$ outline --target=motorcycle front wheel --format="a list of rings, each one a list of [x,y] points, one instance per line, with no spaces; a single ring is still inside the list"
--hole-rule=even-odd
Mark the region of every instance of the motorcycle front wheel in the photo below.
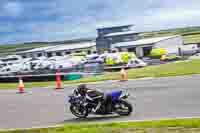
[[[121,101],[115,105],[115,112],[120,115],[126,116],[131,114],[133,109],[131,104],[126,101]]]
[[[74,105],[70,105],[70,110],[72,114],[79,118],[86,118],[88,115],[88,109],[85,107],[81,106],[79,107]]]

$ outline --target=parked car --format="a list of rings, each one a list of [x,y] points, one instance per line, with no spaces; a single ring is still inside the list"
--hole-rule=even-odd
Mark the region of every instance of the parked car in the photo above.
[[[87,58],[83,60],[82,63],[86,64],[89,63],[97,63],[101,64],[104,63],[104,58],[102,58],[102,57],[98,55],[96,56],[85,57]]]
[[[183,55],[193,55],[197,53],[197,51],[198,53],[200,49],[198,48],[197,44],[188,44],[190,45],[185,45],[181,46],[181,51]]]
[[[145,62],[141,60],[136,58],[137,59],[133,59],[129,60],[129,61],[127,65],[127,67],[132,68],[144,67],[147,66],[147,62],[146,64]]]
[[[142,58],[143,61],[149,65],[154,65],[165,64],[167,62],[163,61],[159,60],[161,59],[153,59],[149,57],[146,57]]]

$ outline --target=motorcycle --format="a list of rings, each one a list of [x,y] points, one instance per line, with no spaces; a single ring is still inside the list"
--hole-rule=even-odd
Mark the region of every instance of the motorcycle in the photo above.
[[[112,92],[107,94],[107,96],[110,96],[111,100],[111,110],[108,111],[106,105],[102,104],[103,102],[104,101],[100,102],[100,103],[95,100],[96,101],[91,101],[87,99],[87,97],[76,96],[74,95],[69,96],[69,100],[68,101],[70,104],[70,110],[72,114],[79,118],[85,118],[90,114],[101,115],[114,114],[118,114],[122,116],[130,115],[133,109],[131,104],[125,100],[129,97],[129,93],[128,93],[121,91],[114,91]]]

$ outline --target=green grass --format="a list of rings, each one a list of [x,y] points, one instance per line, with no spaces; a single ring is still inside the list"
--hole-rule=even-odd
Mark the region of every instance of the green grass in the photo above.
[[[200,43],[200,27],[189,27],[185,28],[181,28],[173,29],[165,30],[150,32],[143,33],[139,34],[142,35],[140,36],[145,38],[158,37],[167,36],[178,35],[182,35],[183,37],[183,39],[185,44],[192,43]]]
[[[173,33],[174,32],[170,33],[171,32],[167,33],[153,33],[149,34],[151,33],[148,34],[144,34],[144,38],[160,37],[169,36],[178,35],[182,35],[183,37],[184,44],[196,43],[200,43],[200,32],[192,33],[185,33],[181,34]]]
[[[148,77],[159,77],[176,76],[187,75],[196,74],[200,74],[200,60],[192,60],[194,61],[183,62],[179,62],[166,64],[155,66],[149,66],[144,68],[136,69],[131,69],[127,71],[128,73],[128,78],[130,79],[134,79]],[[101,81],[110,80],[118,80],[120,79],[120,75],[119,72],[108,72],[104,74],[96,76],[90,76],[79,80],[69,81],[64,81],[63,84],[65,85],[72,84],[85,83]],[[42,87],[55,86],[55,82],[54,81],[50,81],[48,82],[31,82],[25,83],[25,88]],[[16,89],[18,84],[19,83],[0,83],[0,89]]]
[[[183,32],[183,35],[181,34],[172,33],[168,32],[170,33],[156,33],[152,34],[154,33],[148,34],[144,34],[145,39],[146,38],[159,37],[170,36],[177,35],[182,35],[183,37],[183,40],[185,44],[196,43],[200,43],[200,32],[192,33],[186,33],[184,34]]]
[[[191,35],[183,36],[185,44],[186,43],[199,43],[200,41],[200,32],[199,34],[195,34]]]
[[[2,56],[11,54],[17,52],[17,49],[23,48],[24,49],[31,49],[41,47],[50,46],[47,44],[12,44],[14,45],[11,44],[9,45],[1,45],[0,48],[0,55]]]
[[[198,133],[200,132],[200,119],[196,118],[197,119],[184,119],[164,120],[145,121],[143,122],[129,122],[117,123],[97,124],[69,124],[57,127],[48,128],[28,129],[8,130],[0,131],[0,133],[69,133],[118,133],[129,133],[133,132],[140,133],[159,133],[176,132],[185,133],[189,131],[189,132]]]

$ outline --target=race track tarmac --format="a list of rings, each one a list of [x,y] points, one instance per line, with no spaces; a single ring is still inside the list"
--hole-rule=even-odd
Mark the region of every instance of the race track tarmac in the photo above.
[[[120,117],[115,115],[105,116],[95,116],[91,115],[86,119],[78,119],[71,114],[69,110],[64,111],[65,104],[64,103],[65,98],[69,95],[76,86],[69,86],[62,90],[55,91],[54,89],[41,88],[37,88],[29,90],[28,89],[28,93],[22,94],[16,94],[16,90],[0,90],[0,128],[25,128],[41,126],[45,126],[65,123],[94,122],[107,122],[118,121],[141,120],[158,119],[186,117],[200,117],[200,75],[195,75],[191,76],[176,77],[166,78],[152,79],[136,80],[132,80],[125,82],[116,82],[118,81],[110,82],[109,81],[99,84],[92,84],[87,87],[93,88],[107,92],[114,90],[123,90],[128,89],[131,95],[129,101],[134,105],[134,111],[131,116],[125,117]]]

